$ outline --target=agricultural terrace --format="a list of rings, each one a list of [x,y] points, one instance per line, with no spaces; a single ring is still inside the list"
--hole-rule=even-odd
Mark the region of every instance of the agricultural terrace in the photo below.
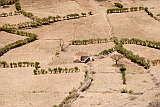
[[[138,1],[123,0],[120,2],[100,0],[76,0],[78,1],[64,0],[61,1],[57,0],[53,1],[49,0],[34,0],[6,1],[0,0],[0,82],[0,97],[0,107],[6,107],[15,106],[20,107],[29,106],[40,107],[87,107],[98,106],[102,107],[119,106],[127,107],[131,106],[148,107],[155,107],[156,104],[160,105],[159,93],[160,83],[159,72],[160,62],[160,37],[159,39],[160,32],[159,5],[159,1],[155,0],[151,2],[147,1]],[[78,52],[87,52],[90,60],[88,63],[73,63],[73,55]]]

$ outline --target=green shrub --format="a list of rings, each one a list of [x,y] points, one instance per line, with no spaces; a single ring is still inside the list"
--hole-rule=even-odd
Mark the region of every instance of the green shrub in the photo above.
[[[17,1],[15,4],[16,10],[19,11],[21,10],[21,7],[19,2]]]
[[[126,93],[133,94],[133,90],[129,90],[129,92],[127,89],[123,89],[122,88],[121,93]]]
[[[129,92],[125,89],[123,89],[122,88],[121,93],[127,93]]]
[[[33,66],[37,69],[41,67],[39,65],[40,63],[39,62],[35,62],[35,66]]]
[[[33,70],[34,75],[37,75],[38,73],[36,69]]]
[[[116,7],[121,8],[123,8],[123,5],[121,3],[115,2],[117,3],[114,3]]]

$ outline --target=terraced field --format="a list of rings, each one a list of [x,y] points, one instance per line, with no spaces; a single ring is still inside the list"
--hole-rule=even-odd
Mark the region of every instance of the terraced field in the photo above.
[[[109,0],[44,0],[20,0],[19,2],[22,10],[16,15],[10,15],[6,17],[0,17],[0,88],[0,107],[159,107],[160,95],[160,69],[160,43],[160,24],[159,9],[160,0],[144,0],[146,1],[139,0]],[[90,61],[86,63],[75,63],[74,55],[79,52],[82,53],[87,53],[90,58]],[[115,1],[123,4],[124,8],[128,8],[128,12],[110,13],[107,14],[107,9],[119,8],[114,5]],[[17,12],[14,4],[6,8],[0,7],[0,14],[4,13]],[[149,12],[153,13],[153,17],[149,16],[146,10],[136,11],[131,12],[130,7],[148,7]],[[126,69],[125,74],[126,84],[123,84],[123,72],[120,71],[123,65]],[[115,62],[114,55],[122,55],[123,57],[118,60],[118,66]],[[129,38],[122,45],[120,44],[120,40],[124,38]],[[29,61],[34,65],[29,65]],[[159,104],[156,106],[153,104]]]

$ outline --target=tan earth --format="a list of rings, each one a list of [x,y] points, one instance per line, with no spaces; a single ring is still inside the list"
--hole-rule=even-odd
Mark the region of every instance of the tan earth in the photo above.
[[[57,15],[64,16],[68,14],[75,13],[81,14],[83,12],[87,12],[92,11],[93,15],[77,19],[69,20],[64,20],[48,25],[44,25],[41,27],[29,29],[23,29],[23,31],[38,34],[38,40],[17,48],[12,49],[0,57],[0,61],[13,62],[27,61],[30,62],[40,62],[40,68],[45,69],[59,67],[66,68],[74,68],[76,65],[80,70],[80,72],[74,73],[50,74],[50,73],[43,75],[34,75],[33,72],[34,68],[29,67],[15,68],[0,68],[0,107],[51,107],[55,104],[58,105],[68,94],[73,88],[73,87],[77,89],[84,80],[85,68],[89,68],[89,65],[84,63],[74,63],[73,58],[74,54],[80,51],[85,51],[95,60],[90,62],[91,66],[95,73],[93,75],[93,80],[89,88],[83,92],[80,92],[80,96],[76,100],[71,103],[71,107],[147,107],[150,102],[160,100],[160,63],[156,66],[152,66],[147,70],[125,58],[123,58],[118,62],[126,67],[126,83],[128,84],[123,85],[122,80],[122,76],[118,67],[115,66],[115,61],[110,57],[113,55],[119,53],[114,52],[106,56],[97,56],[100,52],[106,49],[110,49],[116,45],[112,42],[108,41],[107,43],[80,45],[69,45],[71,40],[83,40],[97,38],[106,38],[109,40],[113,35],[119,39],[124,38],[136,38],[144,40],[149,40],[160,41],[160,22],[149,16],[145,11],[141,11],[122,13],[107,14],[106,10],[110,8],[115,8],[114,3],[117,2],[124,4],[124,7],[140,6],[149,7],[149,10],[158,18],[160,18],[157,14],[160,14],[160,0],[20,0],[21,5],[24,10],[32,13],[36,16],[41,18],[51,16],[55,16]],[[123,46],[134,53],[151,60],[160,59],[160,50],[136,45],[127,44]],[[32,20],[22,15],[12,15],[14,16],[0,17],[0,26],[7,24],[17,24],[21,22],[27,22]],[[0,32],[0,48],[15,41],[24,39],[24,36],[19,36],[1,31]],[[5,9],[0,6],[0,14],[4,12],[8,13],[15,10],[14,4]],[[132,90],[134,94],[126,93],[121,93],[122,89]],[[61,42],[66,47],[65,51],[61,51],[60,46]],[[59,52],[59,56],[55,54]]]

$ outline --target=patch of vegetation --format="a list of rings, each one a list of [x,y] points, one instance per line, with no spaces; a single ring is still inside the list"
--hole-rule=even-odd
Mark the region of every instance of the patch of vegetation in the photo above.
[[[102,55],[107,55],[115,51],[115,49],[113,48],[111,48],[107,50],[104,50],[98,54]]]
[[[157,14],[157,16],[160,16],[160,14]]]
[[[133,94],[133,90],[122,89],[121,92],[122,93],[126,93]]]
[[[147,7],[146,6],[144,10],[148,13],[149,16],[153,17],[153,13],[149,11]]]
[[[41,64],[38,62],[26,62],[28,61],[20,62],[22,61],[15,63],[17,62],[12,62],[8,63],[5,61],[0,61],[0,68],[11,68],[24,67],[33,67],[37,66],[37,63]]]
[[[9,5],[11,5],[18,1],[19,0],[0,0],[0,6]]]
[[[119,44],[115,46],[115,48],[117,51],[118,52],[122,54],[127,58],[131,60],[131,61],[136,63],[141,66],[142,66],[146,69],[149,69],[150,68],[150,64],[147,59],[146,61],[144,57],[140,57],[139,55],[134,55],[133,52],[126,50],[128,49],[123,48],[123,45],[121,44]]]
[[[1,56],[5,53],[12,49],[22,46],[26,44],[34,41],[37,40],[37,35],[32,33],[22,32],[24,31],[18,31],[12,28],[11,28],[5,26],[1,27],[0,26],[0,31],[4,31],[12,34],[16,34],[21,36],[25,36],[29,37],[23,40],[19,40],[10,44],[7,45],[2,48],[0,48],[0,56]]]
[[[42,74],[46,74],[50,72],[50,74],[55,74],[68,73],[80,72],[80,69],[76,66],[73,68],[65,68],[67,67],[63,68],[59,67],[53,68],[48,68],[48,70],[42,69],[38,69],[39,67],[39,65],[37,69],[36,66],[37,66],[35,62],[35,67],[36,69],[34,70],[33,71],[34,76],[35,75]]]
[[[18,0],[15,4],[16,10],[19,11],[21,10],[21,6]]]
[[[100,38],[92,38],[94,39],[84,40],[72,40],[71,43],[73,45],[81,45],[94,44],[99,43],[97,44],[102,43],[108,43],[108,42],[107,38],[102,39]]]
[[[119,13],[128,12],[130,10],[127,8],[113,8],[111,9],[107,9],[107,13]]]
[[[121,8],[123,8],[123,5],[121,3],[117,2],[115,3],[114,3],[116,7]]]
[[[118,61],[124,57],[121,55],[115,54],[110,57],[115,61],[116,61],[116,65],[118,65]]]
[[[122,75],[123,84],[126,84],[126,72],[125,74],[126,69],[123,65],[121,68],[120,66],[120,70]]]

